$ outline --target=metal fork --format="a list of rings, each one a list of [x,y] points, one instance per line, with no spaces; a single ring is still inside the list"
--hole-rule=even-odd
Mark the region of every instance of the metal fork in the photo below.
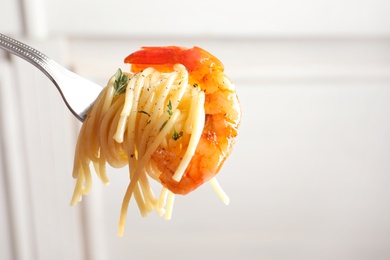
[[[102,90],[102,86],[92,82],[66,69],[42,53],[35,49],[12,38],[0,33],[0,48],[1,48],[11,53],[16,55],[32,64],[42,71],[54,84],[56,86],[69,110],[82,122],[84,121],[87,112],[92,105],[99,94]]]

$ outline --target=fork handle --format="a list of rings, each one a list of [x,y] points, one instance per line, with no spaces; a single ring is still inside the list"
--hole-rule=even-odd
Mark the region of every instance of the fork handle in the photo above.
[[[53,68],[61,70],[61,72],[67,74],[72,73],[66,70],[51,59],[39,51],[31,47],[16,40],[5,35],[0,33],[0,47],[7,51],[12,53],[29,62],[35,66],[39,69],[58,87],[58,79],[57,81],[56,73]]]
[[[37,50],[5,35],[0,33],[0,48],[18,56],[32,64],[44,73],[54,84],[61,95],[65,103],[70,110],[79,120],[83,122],[89,109],[101,91],[102,87],[72,72],[61,66],[53,60]]]

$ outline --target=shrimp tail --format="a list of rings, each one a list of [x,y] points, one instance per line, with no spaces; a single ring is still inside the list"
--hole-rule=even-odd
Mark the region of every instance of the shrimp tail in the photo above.
[[[208,52],[196,46],[192,48],[187,48],[175,46],[166,46],[162,47],[142,47],[141,50],[135,52],[127,56],[123,62],[132,64],[131,70],[134,72],[138,72],[148,67],[152,67],[167,72],[172,71],[174,65],[179,63],[184,65],[192,76],[200,78],[209,73],[216,70],[223,71],[224,69],[223,64],[214,56]]]

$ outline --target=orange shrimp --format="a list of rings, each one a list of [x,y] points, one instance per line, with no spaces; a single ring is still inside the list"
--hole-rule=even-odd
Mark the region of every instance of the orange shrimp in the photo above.
[[[187,48],[172,46],[166,47],[145,47],[125,58],[125,63],[132,63],[131,70],[134,72],[139,72],[148,67],[153,67],[161,71],[168,72],[173,71],[174,65],[179,63],[184,65],[187,69],[189,73],[189,84],[193,85],[197,84],[205,94],[205,105],[204,105],[206,117],[202,135],[198,144],[194,155],[179,182],[175,181],[172,177],[181,160],[182,154],[178,154],[174,148],[157,148],[152,157],[161,173],[159,179],[163,186],[175,194],[186,194],[192,191],[205,182],[210,180],[218,173],[226,158],[230,155],[237,136],[241,118],[241,110],[238,98],[233,83],[228,79],[224,73],[224,68],[221,62],[211,54],[199,47]]]

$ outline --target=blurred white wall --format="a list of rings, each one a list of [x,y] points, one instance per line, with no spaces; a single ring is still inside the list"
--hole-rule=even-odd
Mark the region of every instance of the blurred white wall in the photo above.
[[[235,82],[243,110],[240,134],[234,151],[219,175],[219,181],[231,198],[231,205],[225,206],[207,184],[186,197],[177,196],[172,220],[168,222],[154,214],[144,219],[140,217],[135,205],[131,203],[125,237],[117,238],[116,233],[120,204],[128,182],[125,169],[109,171],[111,183],[107,188],[95,180],[92,192],[76,207],[69,206],[74,183],[71,173],[74,148],[80,123],[67,110],[54,86],[41,72],[23,60],[0,51],[0,232],[0,259],[166,259],[390,259],[390,159],[390,20],[388,13],[390,2],[385,0],[277,1],[123,1],[0,0],[0,32],[25,41],[72,70],[101,84],[105,83],[118,67],[129,68],[122,63],[125,56],[144,45],[198,45],[215,54],[225,65],[228,76]]]

